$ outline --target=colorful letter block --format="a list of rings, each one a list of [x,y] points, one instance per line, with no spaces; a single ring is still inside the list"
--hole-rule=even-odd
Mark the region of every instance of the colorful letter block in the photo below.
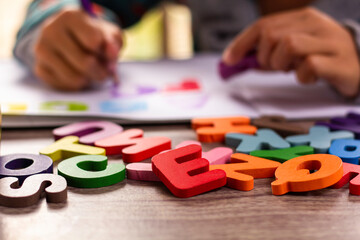
[[[226,185],[226,175],[224,171],[219,169],[209,171],[209,162],[205,159],[201,158],[201,147],[197,145],[190,145],[156,155],[152,159],[152,167],[153,171],[166,186],[175,196],[185,198],[197,195],[220,187]]]
[[[98,188],[107,186],[115,184],[124,180],[125,176],[125,165],[122,163],[116,163],[108,164],[106,156],[96,155],[81,155],[83,156],[78,156],[67,159],[59,163],[58,168],[58,174],[64,177],[67,181],[69,186],[81,188]]]
[[[87,122],[79,122],[67,125],[53,130],[53,135],[55,136],[55,140],[58,140],[66,136],[70,136],[70,135],[79,137],[79,143],[87,145],[94,145],[95,141],[108,137],[123,131],[122,127],[114,123],[106,121],[89,121]]]
[[[345,130],[353,132],[355,135],[356,139],[360,139],[360,114],[359,114],[353,112],[349,112],[346,117],[336,117],[331,119],[330,122],[321,122],[323,121],[316,122],[316,125],[326,126],[329,127],[332,131],[341,130]]]
[[[308,130],[298,124],[291,122],[287,121],[285,117],[281,116],[271,115],[267,116],[262,116],[259,118],[252,120],[252,124],[254,125],[258,128],[267,128],[271,129],[275,131],[282,136],[287,136],[297,134],[305,134],[309,131]]]
[[[105,150],[102,148],[97,147],[78,144],[79,138],[75,136],[68,136],[56,141],[56,142],[51,145],[45,148],[40,151],[40,154],[45,155],[51,157],[54,162],[59,160],[68,158],[80,155],[105,155]]]
[[[272,160],[277,161],[282,163],[288,160],[299,156],[306,155],[314,154],[314,148],[309,146],[296,146],[294,147],[286,148],[282,149],[270,150],[258,150],[250,152],[250,155],[258,157]]]
[[[332,141],[336,140],[337,139],[352,139],[354,138],[354,134],[352,132],[348,131],[338,131],[330,132],[328,127],[322,126],[315,126],[310,129],[309,134],[303,135],[290,136],[285,139],[293,145],[293,146],[304,145],[309,145],[314,148],[316,154],[317,153],[327,153],[329,148],[330,148]]]
[[[254,187],[254,178],[269,178],[274,176],[275,171],[280,164],[281,163],[261,158],[260,158],[241,153],[234,153],[231,158],[231,164],[215,165],[210,165],[210,170],[220,169],[226,171],[227,181],[227,186],[235,189],[245,191],[251,191]]]
[[[143,138],[143,131],[140,129],[131,129],[125,131],[121,133],[116,134],[107,138],[102,139],[95,142],[95,146],[97,146],[105,149],[108,155],[122,154],[124,162],[138,162],[150,158],[159,153],[163,151],[171,148],[171,140],[166,137],[155,137]]]
[[[343,163],[343,175],[341,179],[334,185],[332,187],[336,189],[343,187],[346,183],[349,183],[349,189],[351,194],[356,195],[360,195],[360,174],[359,176],[360,170],[360,166],[358,165],[353,164],[349,163]]]
[[[290,144],[277,134],[277,133],[270,129],[261,129],[257,131],[256,136],[245,134],[234,133],[230,133],[226,134],[225,144],[232,147],[236,147],[236,152],[245,153],[249,153],[256,150],[263,149],[279,149],[286,148],[290,147]]]
[[[151,163],[131,163],[126,166],[127,174],[128,179],[144,181],[160,181],[160,179],[152,172],[152,168]],[[202,152],[202,157],[208,160],[210,165],[215,164],[224,164],[230,162],[230,158],[233,151],[231,148],[222,147],[218,147],[206,152]],[[201,146],[201,143],[196,141],[184,141],[177,145],[175,149],[193,144]],[[168,151],[170,150],[165,150]]]
[[[321,189],[331,186],[338,182],[343,177],[343,164],[341,159],[335,155],[325,154],[314,154],[312,155],[307,155],[294,158],[287,161],[280,165],[275,172],[276,180],[271,183],[272,191],[274,195],[282,195],[288,192],[303,192]],[[311,174],[310,171],[316,171]]]
[[[250,119],[247,117],[229,117],[227,118],[196,118],[192,120],[192,128],[196,130],[197,135],[199,142],[223,142],[225,139],[225,134],[233,132],[234,133],[239,133],[254,134],[257,129],[255,126],[250,125]]]
[[[130,163],[126,165],[126,171],[128,180],[129,179],[143,181],[160,181],[160,180],[155,174],[152,170],[152,164],[150,163],[143,163],[139,162],[141,163]]]
[[[47,193],[46,194],[46,198],[47,202],[54,203],[59,203],[66,202],[67,196],[67,183],[65,179],[58,175],[45,173],[43,174],[38,174],[27,177],[19,189],[19,180],[15,177],[7,177],[0,179],[0,205],[3,206],[17,208],[27,207],[36,204],[39,200],[43,192]]]
[[[355,164],[359,164],[360,152],[360,140],[350,139],[341,139],[333,141],[329,150],[329,154],[331,154],[335,155],[339,157],[345,162]]]
[[[53,173],[53,163],[52,159],[47,156],[42,155],[28,154],[12,154],[8,155],[0,156],[0,178],[7,177],[18,177],[20,186],[26,178],[32,175],[42,173]]]
[[[216,147],[207,152],[202,152],[202,158],[204,158],[208,160],[210,165],[221,164],[225,164],[230,162],[231,155],[233,154],[233,150],[231,148],[223,147]],[[193,144],[201,146],[201,143],[197,141],[183,141],[175,147],[175,149]]]

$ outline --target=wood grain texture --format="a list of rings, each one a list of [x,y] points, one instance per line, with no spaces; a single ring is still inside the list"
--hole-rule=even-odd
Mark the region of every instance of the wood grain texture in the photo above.
[[[64,239],[199,239],[305,239],[360,239],[360,196],[349,195],[349,188],[319,190],[307,193],[293,193],[282,196],[272,196],[270,184],[274,179],[255,179],[255,188],[247,193],[224,187],[214,191],[187,199],[176,198],[160,183],[127,180],[109,187],[97,189],[79,189],[68,187],[68,202],[64,204],[47,204],[44,199],[34,206],[20,210],[0,207],[0,240],[31,239]],[[38,130],[3,130],[2,147],[2,154],[19,153],[19,145],[23,152],[36,154],[41,148],[52,143],[51,129]],[[185,140],[195,140],[196,136],[189,126],[153,126],[155,127],[140,127],[145,130],[145,136],[165,136],[173,139],[173,146]],[[202,144],[205,151],[223,144]],[[112,156],[110,161],[120,161],[118,157]]]

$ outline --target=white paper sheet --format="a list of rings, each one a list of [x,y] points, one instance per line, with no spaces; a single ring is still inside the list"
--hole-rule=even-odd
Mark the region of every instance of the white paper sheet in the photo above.
[[[328,84],[321,80],[315,84],[311,85],[303,85],[297,82],[294,74],[273,73],[271,74],[263,72],[250,71],[236,78],[229,84],[229,89],[233,89],[232,94],[240,96],[252,105],[255,111],[260,115],[267,115],[271,114],[282,115],[290,119],[308,119],[325,118],[344,115],[350,111],[360,111],[360,105],[359,101],[351,101],[346,100],[335,92]]]
[[[37,80],[13,60],[6,60],[0,61],[0,74],[1,78],[0,101],[5,119],[4,123],[6,127],[6,115],[11,115],[14,120],[14,115],[30,117],[31,116],[86,116],[114,118],[134,122],[150,122],[187,121],[194,117],[203,117],[245,115],[252,117],[256,117],[263,114],[280,114],[292,119],[318,118],[342,115],[351,110],[360,112],[360,107],[353,103],[347,103],[323,82],[310,86],[302,86],[297,83],[294,74],[270,73],[263,73],[255,71],[250,71],[235,77],[230,81],[226,83],[219,78],[217,72],[217,62],[220,56],[216,55],[203,55],[187,61],[162,61],[147,63],[121,63],[121,84],[114,94],[111,82],[88,91],[76,93],[67,93],[54,91]],[[69,102],[86,106],[87,110],[75,111],[69,111],[67,106]],[[181,82],[186,80],[190,82],[192,90],[174,90]]]

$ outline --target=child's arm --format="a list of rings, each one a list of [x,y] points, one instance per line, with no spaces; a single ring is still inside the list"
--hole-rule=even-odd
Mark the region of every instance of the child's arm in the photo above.
[[[267,70],[296,71],[299,82],[307,84],[313,83],[320,78],[324,79],[345,97],[353,97],[357,95],[359,91],[360,79],[360,64],[356,45],[350,31],[328,16],[321,12],[312,8],[299,9],[262,18],[237,36],[223,53],[223,60],[226,64],[231,65],[235,64],[245,56],[247,52],[256,49],[258,61],[262,69]]]
[[[61,11],[47,19],[41,26],[41,32],[34,45],[35,64],[33,70],[36,75],[50,85],[61,90],[79,90],[88,86],[90,81],[102,81],[109,75],[116,63],[118,54],[122,44],[122,38],[121,31],[116,25],[101,19],[96,19],[91,17],[83,11],[78,9],[71,9]]]
[[[119,51],[122,45],[122,36],[117,19],[121,17],[121,25],[128,26],[134,23],[140,18],[143,13],[131,13],[131,8],[127,11],[125,9],[143,1],[131,0],[115,1],[106,1],[98,0],[95,2],[111,4],[106,7],[112,7],[112,5],[123,12],[127,12],[127,16],[117,16],[111,11],[104,8],[99,18],[92,18],[79,8],[78,0],[34,0],[28,9],[28,13],[25,21],[18,34],[16,45],[14,49],[14,55],[34,72],[38,77],[51,86],[61,90],[78,90],[82,89],[88,85],[90,81],[101,81],[106,78],[116,62]],[[148,4],[149,8],[159,1],[153,0],[154,1],[147,0],[153,4]]]
[[[107,77],[109,73],[109,66],[115,63],[121,44],[121,31],[116,25],[101,19],[93,19],[80,9],[78,1],[74,0],[56,0],[52,1],[40,0],[35,0],[29,7],[26,19],[17,36],[17,42],[14,51],[15,56],[28,66],[39,78],[51,86],[61,90],[78,90],[82,89],[88,85],[90,81],[100,81]],[[111,16],[108,11],[106,16]]]

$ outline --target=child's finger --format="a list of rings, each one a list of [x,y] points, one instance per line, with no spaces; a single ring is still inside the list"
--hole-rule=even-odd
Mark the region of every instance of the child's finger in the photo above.
[[[258,40],[260,28],[262,27],[258,24],[254,24],[245,30],[236,37],[225,50],[222,56],[222,59],[224,63],[230,66],[235,64],[241,60],[244,56],[256,46]]]
[[[305,84],[314,83],[320,78],[326,79],[328,80],[332,78],[333,76],[333,72],[337,73],[336,72],[336,70],[331,70],[335,68],[332,57],[324,55],[311,55],[307,57],[306,57],[296,70],[298,81]]]
[[[296,73],[297,79],[300,83],[304,84],[308,84],[315,83],[317,79],[317,77],[313,69],[308,62],[309,61],[303,61],[298,67],[296,70]]]
[[[270,69],[274,70],[278,70],[287,71],[294,67],[296,62],[298,58],[303,58],[308,55],[320,54],[329,55],[334,54],[334,47],[331,41],[326,41],[318,37],[312,36],[308,34],[300,33],[290,34],[282,38],[277,44],[270,57],[269,64]]]
[[[106,60],[111,64],[113,64],[117,61],[119,52],[122,46],[122,35],[121,31],[118,27],[111,25],[107,24],[104,28],[105,49],[104,50]]]
[[[39,64],[36,64],[34,68],[34,72],[37,76],[40,79],[46,84],[56,89],[61,90],[65,90],[63,85],[57,80],[55,74],[54,76],[53,72],[43,65]]]
[[[66,22],[66,27],[69,32],[73,35],[75,39],[83,49],[92,53],[100,54],[101,48],[104,41],[104,36],[101,30],[100,25],[97,19],[93,19],[84,12],[74,11],[69,11],[65,13],[64,21]]]
[[[56,44],[52,45],[55,49],[68,63],[70,65],[79,73],[91,79],[100,79],[106,77],[106,73],[105,68],[98,64],[97,60],[96,55],[90,53],[85,51],[67,34],[59,34],[57,43],[62,43],[60,44]]]
[[[292,44],[300,42],[296,39],[297,35],[302,36],[309,36],[310,39],[313,35],[313,28],[310,26],[298,21],[297,19],[292,19],[293,24],[283,25],[277,25],[269,24],[269,26],[261,31],[259,38],[259,43],[257,49],[257,58],[261,67],[264,69],[274,69],[272,65],[271,58],[275,53],[276,48],[277,48],[283,44],[285,44],[284,48],[293,48]],[[276,70],[284,70],[283,68],[281,69],[275,69]]]
[[[270,63],[269,59],[272,52],[277,44],[279,36],[276,35],[280,35],[279,34],[271,28],[269,29],[263,30],[259,39],[259,43],[257,49],[257,59],[262,69],[270,69]]]
[[[77,91],[78,89],[72,87],[67,85],[63,84],[56,74],[50,69],[46,66],[45,65],[37,64],[35,67],[34,71],[39,78],[46,84],[58,90],[65,91]]]
[[[57,54],[66,64],[65,65],[78,73],[86,78],[96,80],[103,79],[107,76],[107,72],[106,67],[98,63],[96,55],[84,51],[71,37],[68,32],[67,33],[63,27],[58,26],[55,33],[51,34],[51,28],[45,28],[43,31],[38,43],[36,44],[35,49],[36,57],[38,61],[47,61]]]
[[[113,62],[117,60],[118,58],[118,54],[120,50],[120,45],[116,42],[112,41],[114,40],[109,40],[108,42],[107,40],[105,47],[105,51],[106,59],[111,62]]]
[[[62,35],[59,40],[63,44],[55,44],[54,47],[59,54],[68,62],[68,64],[72,66],[77,72],[86,77],[93,80],[101,80],[107,77],[107,71],[104,65],[99,63],[97,56],[88,52],[83,51],[81,47],[77,45],[76,41],[75,41],[68,35]]]
[[[49,51],[39,51],[38,54],[38,58],[37,60],[38,64],[45,66],[53,72],[56,77],[59,81],[59,84],[68,86],[70,90],[71,89],[75,90],[79,90],[85,87],[88,83],[85,77],[79,73],[70,66],[58,55],[53,52]]]
[[[345,96],[350,97],[354,97],[354,94],[358,93],[359,86],[358,81],[352,81],[358,76],[358,72],[354,77],[354,73],[355,69],[350,67],[352,63],[344,61],[336,56],[330,57],[320,55],[315,57],[312,61],[313,68],[315,69],[316,75],[320,78],[324,79],[331,85],[340,93]],[[354,71],[348,71],[349,68]]]
[[[314,14],[312,9],[303,9],[305,10],[290,11],[286,13],[282,13],[262,18],[262,19],[258,21],[236,37],[226,49],[221,59],[228,65],[233,65],[239,61],[251,50],[256,49],[258,55],[257,57],[260,64],[263,69],[270,69],[270,57],[279,40],[285,35],[296,32],[313,34],[316,29],[312,24],[308,24],[309,16]]]

